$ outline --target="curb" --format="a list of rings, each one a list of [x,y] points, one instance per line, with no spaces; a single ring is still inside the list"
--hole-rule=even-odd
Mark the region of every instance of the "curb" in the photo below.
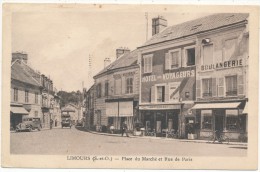
[[[206,140],[196,140],[180,139],[174,139],[162,137],[154,137],[140,136],[136,136],[130,135],[129,138],[147,139],[163,140],[170,141],[189,142],[196,143],[200,143],[213,144],[212,142],[208,143],[208,141]],[[119,137],[123,137],[119,134],[113,134],[97,132],[89,130],[83,129],[85,130],[81,130],[81,131],[85,131],[93,134],[109,136]],[[229,145],[234,145],[247,146],[247,143],[233,142],[229,142],[228,146]],[[216,144],[222,144],[220,143],[214,143]]]

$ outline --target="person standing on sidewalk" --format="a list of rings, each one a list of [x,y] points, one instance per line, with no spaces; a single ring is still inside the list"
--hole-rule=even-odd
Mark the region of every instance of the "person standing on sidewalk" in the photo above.
[[[50,123],[50,129],[52,129],[53,121],[51,118]]]
[[[122,132],[122,138],[124,134],[125,133],[127,137],[129,137],[128,133],[128,129],[126,121],[123,123]]]

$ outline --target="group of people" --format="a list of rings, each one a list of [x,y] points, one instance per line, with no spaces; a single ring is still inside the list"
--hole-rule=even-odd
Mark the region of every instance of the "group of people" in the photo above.
[[[125,133],[127,138],[128,137],[129,137],[128,133],[128,129],[126,121],[122,124],[121,131],[122,138],[123,137]],[[113,124],[111,124],[110,128],[109,128],[111,133],[113,134],[115,130],[115,128]]]

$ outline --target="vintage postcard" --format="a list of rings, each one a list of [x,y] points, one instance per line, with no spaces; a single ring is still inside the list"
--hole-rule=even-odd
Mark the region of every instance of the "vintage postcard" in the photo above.
[[[94,168],[149,169],[211,169],[254,170],[258,168],[258,130],[258,90],[259,6],[248,6],[164,5],[136,5],[78,4],[7,4],[3,5],[3,12],[2,101],[2,167],[51,168]]]

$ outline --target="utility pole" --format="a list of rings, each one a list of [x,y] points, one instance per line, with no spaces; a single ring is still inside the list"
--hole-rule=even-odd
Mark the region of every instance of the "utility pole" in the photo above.
[[[148,12],[145,12],[146,24],[146,42],[148,38]]]

